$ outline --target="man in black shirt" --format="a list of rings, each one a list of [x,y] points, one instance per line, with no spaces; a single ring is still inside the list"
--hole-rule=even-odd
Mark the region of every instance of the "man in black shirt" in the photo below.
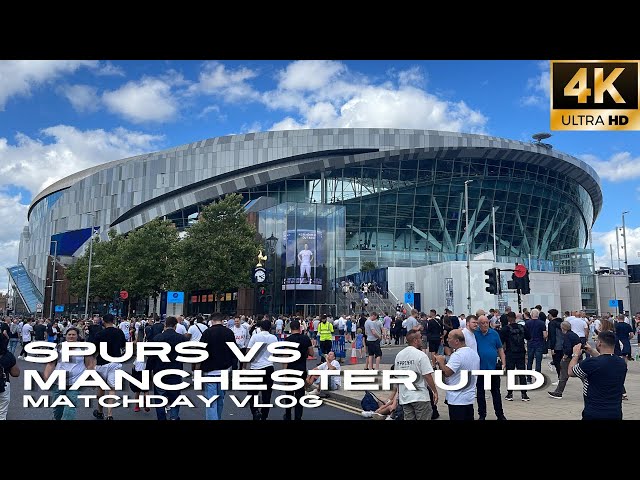
[[[111,362],[100,355],[100,344],[106,344],[106,352],[109,357],[121,357],[126,344],[126,339],[122,331],[114,326],[114,318],[112,314],[105,314],[103,318],[104,329],[95,334],[94,341],[98,350],[98,354],[96,364],[96,371],[110,387],[109,395],[115,395],[115,371],[122,368],[122,363]],[[99,403],[97,409],[93,411],[93,416],[98,419],[104,419],[103,408]],[[112,407],[108,407],[106,420],[113,420],[112,411]],[[98,388],[98,398],[104,395],[104,391]]]
[[[173,369],[183,370],[183,363],[176,360],[178,354],[175,349],[176,345],[186,341],[185,336],[176,332],[177,318],[169,315],[164,322],[164,331],[153,338],[153,342],[165,342],[171,346],[171,350],[167,355],[170,362],[163,362],[157,357],[151,357],[154,359],[150,368],[146,366],[154,375],[164,370]],[[177,399],[181,392],[180,390],[166,390],[154,385],[155,394],[163,396],[168,400],[169,406]],[[165,384],[170,385],[179,385],[183,380],[179,375],[166,375],[162,379]],[[169,420],[179,420],[179,411],[180,405],[169,408]],[[167,420],[167,413],[164,407],[156,407],[157,420]]]
[[[284,365],[286,369],[297,370],[302,372],[301,378],[306,381],[307,375],[306,359],[314,354],[313,348],[311,342],[307,336],[300,333],[300,323],[296,318],[290,322],[291,335],[286,340],[290,342],[298,343],[298,349],[301,355],[300,359]],[[300,403],[300,399],[305,395],[305,388],[304,384],[301,388],[293,392],[293,394],[297,400],[295,407],[286,408],[283,420],[291,420],[291,413],[294,409],[294,420],[302,420],[303,411],[303,407]]]
[[[38,319],[36,324],[33,328],[35,341],[44,341],[46,340],[46,336],[47,328],[43,323],[43,319]]]
[[[234,353],[226,342],[235,342],[235,336],[232,330],[223,325],[223,315],[219,313],[214,313],[211,317],[212,326],[204,331],[199,341],[207,344],[208,357],[203,363],[194,365],[194,370],[201,370],[203,376],[209,376],[220,377],[223,371],[229,371],[236,360]],[[209,399],[213,398],[216,394],[220,396],[205,409],[205,420],[221,420],[222,416],[224,400],[224,390],[221,389],[221,384],[217,382],[212,382],[204,384],[204,395]]]
[[[580,338],[576,333],[571,330],[571,323],[565,320],[560,324],[563,338],[562,346],[562,356],[560,362],[560,368],[559,381],[555,391],[549,391],[548,393],[549,397],[556,399],[561,399],[563,395],[563,392],[569,377],[571,376],[569,367],[573,352],[574,346],[579,344],[582,345]]]
[[[596,350],[587,343],[584,347],[590,357],[577,364],[581,354],[582,344],[574,345],[571,361],[569,365],[569,376],[579,377],[584,383],[583,395],[585,408],[582,413],[582,420],[604,419],[611,420],[622,420],[622,398],[627,369],[627,365],[621,357],[614,355],[616,339],[614,332],[606,331],[599,334],[596,341]]]

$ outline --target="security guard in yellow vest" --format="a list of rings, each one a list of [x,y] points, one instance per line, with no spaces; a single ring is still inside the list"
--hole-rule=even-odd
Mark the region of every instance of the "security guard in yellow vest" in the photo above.
[[[323,314],[321,318],[321,322],[318,326],[318,333],[320,342],[320,346],[322,354],[325,355],[329,353],[332,349],[332,338],[334,330],[333,324],[327,321],[327,315]]]

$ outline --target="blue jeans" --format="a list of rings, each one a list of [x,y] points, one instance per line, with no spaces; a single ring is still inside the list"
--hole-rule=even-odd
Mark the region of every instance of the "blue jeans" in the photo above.
[[[79,390],[67,390],[59,391],[56,385],[51,391],[51,404],[60,396],[65,395],[74,405],[73,407],[62,405],[54,407],[53,412],[53,416],[54,420],[75,420],[76,416],[76,408],[78,401]]]
[[[156,407],[157,420],[167,420],[167,412],[170,420],[180,420],[179,413],[180,405],[172,407],[167,410],[166,411],[166,407]],[[161,395],[168,399],[168,405],[171,405],[177,398],[180,394],[180,391],[172,390],[165,390],[158,387],[154,385],[154,393],[157,395]]]
[[[19,342],[19,339],[17,338],[10,338],[9,340],[8,349],[11,353],[15,355],[15,351]]]
[[[534,369],[538,372],[541,372],[542,359],[544,351],[544,345],[540,345],[536,346],[527,346],[527,369],[531,371],[534,357],[535,355],[536,368]]]
[[[225,391],[220,388],[221,387],[220,383],[206,383],[204,386],[204,394],[207,399],[211,399],[214,395],[220,395],[210,406],[205,408],[206,413],[205,420],[222,420],[222,414],[223,410],[224,398]]]

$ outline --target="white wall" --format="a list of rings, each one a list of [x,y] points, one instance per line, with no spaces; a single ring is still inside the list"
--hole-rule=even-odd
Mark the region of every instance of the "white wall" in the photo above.
[[[436,309],[439,313],[446,307],[445,292],[445,278],[453,278],[453,311],[458,314],[467,312],[467,276],[466,261],[453,261],[415,268],[403,267],[388,267],[389,290],[400,299],[404,298],[405,282],[415,282],[415,292],[421,294],[421,310]],[[561,309],[560,274],[555,272],[530,272],[530,285],[532,293],[522,297],[522,307],[530,309],[540,303],[545,311],[551,308]],[[497,297],[486,292],[485,271],[495,266],[501,269],[514,269],[514,264],[495,263],[489,260],[475,260],[470,263],[471,295],[471,311],[475,312],[479,308],[487,309],[497,307]],[[517,295],[513,292],[505,292],[502,297],[517,312]],[[563,275],[577,278],[578,285],[576,302],[580,303],[579,274]],[[506,288],[506,280],[511,278],[512,272],[502,272],[503,282]]]
[[[582,310],[583,308],[581,294],[580,274],[564,274],[559,276],[560,278],[560,284],[561,308],[557,308],[561,314],[566,311]]]
[[[630,291],[631,299],[631,313],[634,314],[640,311],[640,283],[630,283],[631,293]]]
[[[609,300],[617,298],[623,300],[623,308],[628,311],[630,307],[629,300],[629,296],[627,290],[627,277],[623,275],[597,275],[596,279],[598,283],[600,297],[599,298],[599,308],[601,313],[608,312],[615,314],[617,311],[615,307],[609,307]]]

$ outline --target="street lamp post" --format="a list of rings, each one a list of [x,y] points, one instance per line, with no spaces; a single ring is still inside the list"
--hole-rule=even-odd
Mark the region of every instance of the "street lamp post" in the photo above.
[[[625,269],[625,273],[627,280],[627,287],[626,285],[627,292],[627,296],[629,304],[628,308],[631,316],[631,302],[630,279],[628,268],[627,246],[626,241],[626,235],[625,214],[631,213],[628,211],[624,211],[622,214],[622,227],[623,231],[622,233],[623,239],[624,259]]]
[[[610,277],[613,281],[613,290],[614,298],[616,301],[616,314],[620,313],[619,310],[619,305],[617,297],[616,286],[616,279],[614,274],[613,273],[615,269],[614,266],[613,256],[612,249],[612,244],[610,244],[610,251],[611,263],[612,265]]]
[[[54,243],[54,252],[53,267],[51,287],[50,298],[50,308],[49,313],[52,320],[55,316],[53,311],[54,305],[55,285],[56,279],[57,255],[58,241],[52,239],[51,243]]]
[[[471,314],[471,291],[470,268],[470,242],[469,221],[468,210],[469,212],[468,197],[468,184],[474,181],[472,180],[467,180],[464,182],[465,190],[465,218],[466,246],[467,268],[467,301],[468,313]]]
[[[269,315],[273,318],[273,314],[275,299],[275,292],[276,270],[276,264],[275,257],[278,238],[271,233],[270,237],[266,239],[267,248],[269,253],[272,258],[271,287],[271,300],[269,303]]]
[[[93,214],[89,214],[92,220],[91,225],[90,241],[89,254],[88,266],[87,283],[86,289],[85,312],[85,320],[88,319],[89,299],[90,284],[92,263],[92,250],[93,246],[94,226],[94,218]]]

